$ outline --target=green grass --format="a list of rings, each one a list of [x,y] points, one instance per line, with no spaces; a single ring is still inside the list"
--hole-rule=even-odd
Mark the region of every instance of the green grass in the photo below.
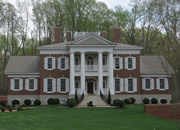
[[[34,109],[10,113],[0,113],[0,130],[57,130],[112,130],[176,130],[178,129],[175,122],[157,118],[151,116],[143,112],[143,105],[126,105],[124,109],[112,108],[63,108],[59,106],[44,106],[38,107]]]

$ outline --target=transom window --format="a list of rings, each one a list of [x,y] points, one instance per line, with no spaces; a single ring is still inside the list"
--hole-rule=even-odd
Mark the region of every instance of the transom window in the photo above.
[[[48,82],[47,85],[48,83],[47,90],[48,92],[52,92],[52,79],[48,79],[47,82]]]
[[[165,80],[164,79],[160,79],[160,89],[165,89]]]
[[[48,58],[48,69],[52,69],[52,58]]]
[[[15,84],[14,89],[19,89],[19,79],[15,79],[14,82],[14,86]]]
[[[115,58],[115,69],[120,69],[120,63],[119,65],[120,61],[120,58]]]
[[[115,79],[115,91],[120,91],[120,79]]]
[[[66,80],[65,79],[61,79],[61,91],[64,91],[62,92],[66,91]]]
[[[65,69],[65,58],[61,58],[61,69]]]
[[[128,91],[133,91],[133,79],[128,79]]]
[[[128,58],[128,68],[133,68],[133,63],[132,58]]]
[[[151,88],[150,85],[151,87],[150,79],[145,79],[145,87],[146,89],[150,89]]]
[[[29,89],[34,89],[34,79],[29,79]]]

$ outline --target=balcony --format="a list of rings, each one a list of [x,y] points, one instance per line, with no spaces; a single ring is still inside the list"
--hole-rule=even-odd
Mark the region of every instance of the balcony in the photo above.
[[[88,72],[98,72],[98,65],[85,65],[85,71]],[[75,72],[80,72],[81,70],[81,65],[75,65],[74,70],[75,68]],[[109,66],[107,65],[103,65],[102,69],[103,67],[103,71],[107,72],[109,68]]]

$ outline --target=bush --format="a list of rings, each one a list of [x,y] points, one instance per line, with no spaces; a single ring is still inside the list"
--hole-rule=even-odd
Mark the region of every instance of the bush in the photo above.
[[[53,105],[54,103],[54,99],[53,98],[49,98],[47,101],[48,105]]]
[[[5,112],[5,108],[6,109],[3,105],[1,108],[1,112]]]
[[[54,99],[54,104],[60,104],[60,100],[57,98]]]
[[[122,108],[124,106],[124,102],[123,101],[119,99],[115,99],[114,101],[113,99],[113,105],[117,107]]]
[[[129,99],[131,100],[131,104],[134,104],[136,101],[136,99],[132,97]]]
[[[127,104],[131,104],[131,99],[124,99],[124,103]]]
[[[22,107],[20,105],[17,109],[17,111],[21,111],[22,109]]]
[[[166,104],[167,103],[167,99],[162,99],[160,100],[161,104]]]
[[[158,104],[158,100],[156,98],[152,98],[151,101],[152,104]]]
[[[74,99],[68,99],[67,101],[67,105],[72,108],[76,106],[77,104],[76,105],[76,100]]]
[[[6,102],[2,101],[0,101],[0,106],[5,106],[6,104]]]
[[[34,102],[34,105],[37,106],[41,105],[41,101],[36,99]]]
[[[12,101],[12,104],[13,106],[18,105],[20,104],[19,100],[16,100],[16,99]]]
[[[11,107],[8,108],[9,112],[12,112],[13,108]]]
[[[149,104],[150,102],[151,101],[147,98],[144,98],[143,101],[144,104]]]
[[[31,104],[31,100],[30,99],[26,99],[25,101],[24,99],[24,103],[26,106],[30,106]]]

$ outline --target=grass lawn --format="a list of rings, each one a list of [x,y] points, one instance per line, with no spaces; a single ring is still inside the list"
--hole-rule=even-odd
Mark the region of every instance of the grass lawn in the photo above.
[[[112,108],[63,108],[59,106],[41,106],[34,109],[21,111],[17,112],[7,113],[0,113],[0,130],[55,130],[53,129],[62,130],[118,130],[178,130],[175,122],[157,118],[151,116],[143,112],[143,105],[126,105],[124,109]]]

